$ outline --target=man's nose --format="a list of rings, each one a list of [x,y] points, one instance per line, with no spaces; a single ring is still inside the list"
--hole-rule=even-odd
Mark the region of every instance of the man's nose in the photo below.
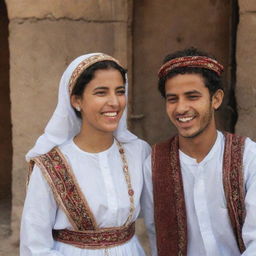
[[[181,99],[177,102],[176,109],[176,113],[178,114],[182,114],[186,113],[189,109],[189,105],[187,101],[183,99]]]

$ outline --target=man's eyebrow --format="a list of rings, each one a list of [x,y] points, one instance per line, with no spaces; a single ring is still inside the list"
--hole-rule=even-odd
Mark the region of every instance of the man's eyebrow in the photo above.
[[[184,95],[188,95],[195,94],[201,95],[202,93],[200,91],[194,90],[190,90],[192,91],[188,91],[184,93]],[[166,97],[174,97],[178,95],[174,93],[173,93],[168,93],[167,92]]]
[[[189,91],[184,93],[185,95],[196,94],[201,94],[199,95],[203,94],[201,92],[196,90],[191,90],[193,91]]]
[[[178,95],[172,93],[168,93],[167,92],[166,97],[171,97],[172,96],[173,97]]]

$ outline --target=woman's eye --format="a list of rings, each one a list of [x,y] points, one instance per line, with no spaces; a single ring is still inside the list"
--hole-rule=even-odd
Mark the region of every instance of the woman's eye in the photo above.
[[[105,95],[105,91],[98,91],[94,93],[96,94],[94,95],[101,95],[99,96]]]
[[[124,95],[125,94],[125,90],[118,90],[117,93],[119,95]]]

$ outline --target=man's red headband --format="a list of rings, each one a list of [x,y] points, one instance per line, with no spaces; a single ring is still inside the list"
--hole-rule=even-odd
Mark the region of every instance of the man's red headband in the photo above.
[[[176,68],[183,67],[194,67],[203,68],[211,70],[215,72],[220,76],[224,69],[222,65],[220,64],[215,60],[207,57],[201,56],[184,56],[186,57],[181,57],[173,59],[165,63],[160,69],[158,73],[158,77],[161,78],[167,74],[170,71]]]

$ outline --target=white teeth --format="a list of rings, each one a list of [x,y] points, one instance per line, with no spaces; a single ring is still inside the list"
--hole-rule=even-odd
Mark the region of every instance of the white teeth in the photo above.
[[[105,112],[107,113],[103,113],[103,115],[110,117],[114,117],[117,116],[117,112]]]
[[[192,117],[186,117],[182,118],[178,118],[179,121],[183,122],[187,122],[192,120],[194,118]]]

